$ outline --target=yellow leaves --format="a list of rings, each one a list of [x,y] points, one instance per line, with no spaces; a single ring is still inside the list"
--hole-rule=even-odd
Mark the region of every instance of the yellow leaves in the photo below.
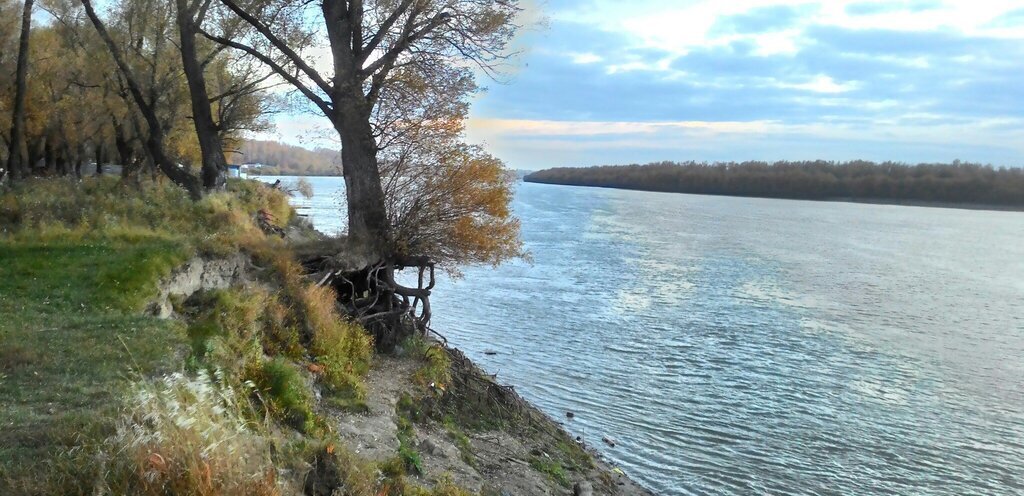
[[[396,241],[401,249],[411,254],[429,256],[451,270],[453,264],[474,263],[495,264],[522,255],[518,221],[512,217],[509,205],[512,198],[512,178],[501,161],[476,147],[454,142],[449,142],[425,155],[422,162],[408,165],[409,174],[421,177],[421,182],[410,182],[393,194],[402,195],[392,200],[392,216],[396,225]]]

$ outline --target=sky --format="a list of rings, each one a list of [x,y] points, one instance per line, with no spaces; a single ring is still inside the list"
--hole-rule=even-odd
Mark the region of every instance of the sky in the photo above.
[[[515,169],[693,160],[701,161],[784,160],[893,160],[912,163],[960,160],[1024,167],[1024,1],[948,0],[785,2],[749,0],[718,1],[642,0],[552,0],[530,5],[524,19],[530,22],[515,42],[520,53],[502,81],[481,80],[487,90],[474,98],[466,139],[480,144]],[[312,115],[279,115],[275,139],[310,146],[326,123]]]

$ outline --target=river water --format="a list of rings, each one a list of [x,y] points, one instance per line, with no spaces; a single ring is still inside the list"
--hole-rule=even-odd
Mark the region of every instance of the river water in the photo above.
[[[433,300],[433,326],[466,354],[600,451],[609,460],[658,494],[1024,494],[1024,213],[688,195],[530,184],[519,184],[514,205],[533,261],[466,269],[464,279],[439,281]],[[316,197],[296,202],[320,230],[335,231],[341,227],[341,178],[312,178]],[[616,440],[615,448],[602,443],[603,436]]]

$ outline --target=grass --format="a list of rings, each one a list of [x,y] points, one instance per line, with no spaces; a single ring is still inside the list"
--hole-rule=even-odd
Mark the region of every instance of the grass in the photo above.
[[[403,354],[415,357],[421,360],[422,364],[414,373],[412,378],[415,383],[421,386],[443,392],[451,381],[451,361],[445,349],[438,343],[432,342],[417,334],[406,339],[401,347]]]
[[[301,431],[308,431],[312,428],[315,421],[312,409],[312,395],[304,379],[292,364],[280,357],[263,363],[262,368],[255,375],[253,380],[263,397],[265,404],[271,407],[272,411],[289,425]]]
[[[251,422],[251,408],[245,396],[203,374],[192,377],[174,374],[155,381],[143,381],[129,393],[126,407],[117,423],[115,432],[103,441],[87,464],[96,474],[84,479],[92,483],[91,494],[127,494],[160,496],[170,494],[275,496],[281,494],[272,453],[276,441],[268,431]],[[68,493],[82,491],[82,487],[69,489]]]
[[[423,474],[422,459],[416,448],[416,439],[414,423],[425,420],[421,411],[408,393],[403,393],[396,405],[396,412],[397,438],[399,442],[398,455],[406,470],[419,474]]]
[[[189,347],[185,327],[181,322],[161,320],[141,314],[144,307],[156,294],[158,281],[199,251],[230,251],[264,237],[250,217],[252,212],[265,207],[284,220],[291,214],[283,194],[252,182],[232,181],[229,192],[212,195],[200,202],[191,202],[179,187],[149,182],[135,188],[108,177],[78,182],[61,179],[32,180],[0,194],[0,346],[0,494],[29,494],[43,491],[44,477],[57,455],[114,433],[122,392],[143,379],[180,369]]]
[[[461,459],[467,464],[471,466],[476,466],[476,459],[472,449],[469,437],[458,426],[451,416],[446,416],[442,423],[448,436],[459,450]]]
[[[548,458],[543,455],[539,456],[535,456],[530,458],[530,466],[536,470],[548,476],[553,481],[563,486],[568,487],[570,482],[565,470],[560,462],[556,460]]]
[[[82,436],[111,430],[116,395],[135,378],[171,370],[184,355],[185,335],[182,324],[144,316],[134,312],[155,291],[155,277],[165,274],[185,256],[181,246],[160,239],[128,245],[108,242],[13,242],[0,240],[0,316],[0,407],[0,495],[20,492],[5,487],[32,483],[25,477],[39,470],[39,463],[55,452],[76,445]]]
[[[363,379],[372,359],[372,340],[360,326],[339,316],[332,291],[311,285],[281,239],[266,236],[254,225],[253,212],[263,209],[285,222],[293,213],[282,193],[252,182],[230,181],[229,190],[192,203],[178,187],[153,182],[132,187],[109,177],[82,181],[32,180],[0,195],[0,402],[0,494],[128,494],[269,495],[298,493],[303,480],[319,479],[354,495],[460,496],[468,494],[444,478],[428,491],[406,481],[405,470],[423,472],[412,424],[420,415],[406,401],[395,474],[360,459],[342,446],[317,412],[326,406],[351,410],[366,409]],[[156,296],[158,281],[195,254],[225,254],[244,250],[266,267],[261,286],[210,291],[173,303],[187,321],[162,320],[142,314],[145,306]],[[437,360],[427,359],[431,380],[443,380]],[[319,385],[324,399],[319,405],[312,386]]]

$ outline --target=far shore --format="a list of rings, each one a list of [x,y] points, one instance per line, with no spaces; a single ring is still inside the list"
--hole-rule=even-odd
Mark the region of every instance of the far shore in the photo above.
[[[933,208],[946,208],[951,209],[1020,212],[1024,211],[1024,206],[945,202],[932,202],[912,200],[841,197],[819,198],[795,198],[764,196],[725,194],[677,192],[612,186],[568,184],[550,182],[534,181],[524,179],[523,182],[535,184],[546,185],[609,189],[680,195],[770,199],[777,200],[827,202],[853,203],[877,205],[907,206]]]

